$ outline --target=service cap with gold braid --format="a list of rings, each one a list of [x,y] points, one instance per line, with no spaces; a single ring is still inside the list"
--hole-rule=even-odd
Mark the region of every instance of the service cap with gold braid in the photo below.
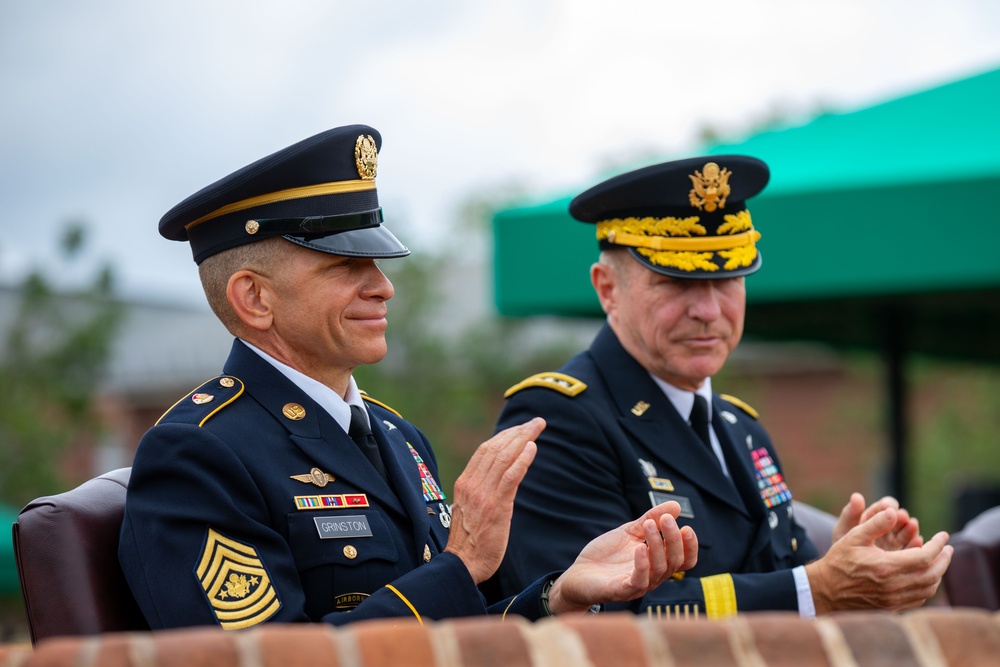
[[[190,242],[195,262],[199,264],[209,256],[240,245],[277,236],[311,249],[337,255],[376,258],[401,257],[410,253],[382,223],[382,210],[379,205],[375,179],[381,138],[376,130],[365,125],[350,125],[329,130],[306,139],[254,162],[191,195],[168,211],[160,220],[159,231],[166,239]]]
[[[683,278],[724,278],[748,275],[759,269],[762,260],[755,244],[761,236],[754,228],[744,201],[760,192],[768,182],[769,170],[765,163],[755,158],[737,155],[721,155],[686,159],[654,165],[616,176],[589,189],[573,199],[569,208],[571,215],[582,222],[596,223],[600,248],[626,247],[637,260],[652,270],[665,275]]]

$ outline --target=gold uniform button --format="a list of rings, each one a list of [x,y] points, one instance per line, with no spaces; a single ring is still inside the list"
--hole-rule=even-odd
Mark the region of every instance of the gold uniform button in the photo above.
[[[429,546],[430,545],[425,544],[423,555],[424,562],[429,562],[431,559],[431,552]]]
[[[791,540],[791,547],[793,551],[793,552],[797,551],[797,539],[793,537]]]
[[[235,383],[233,379],[228,377],[222,377],[219,382],[222,387],[230,388],[234,386]]]
[[[344,555],[349,559],[353,559],[357,557],[358,553],[356,548],[351,545],[346,545],[343,550]]]

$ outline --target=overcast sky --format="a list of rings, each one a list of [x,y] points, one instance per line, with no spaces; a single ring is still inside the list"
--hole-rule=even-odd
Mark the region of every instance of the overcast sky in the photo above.
[[[596,181],[607,166],[650,153],[676,156],[695,149],[698,130],[709,126],[739,136],[775,112],[805,116],[819,108],[847,111],[1000,67],[1000,3],[996,0],[718,0],[714,2],[551,0],[441,0],[437,2],[308,0],[36,1],[0,0],[0,284],[8,284],[33,266],[44,266],[64,283],[81,274],[59,268],[54,241],[67,220],[83,219],[92,231],[88,261],[110,260],[118,270],[122,292],[133,297],[202,302],[188,246],[159,238],[156,225],[164,212],[194,191],[255,159],[330,127],[358,122],[373,125],[384,135],[377,186],[389,226],[416,253],[439,241],[465,199],[515,182],[540,198],[581,190]]]

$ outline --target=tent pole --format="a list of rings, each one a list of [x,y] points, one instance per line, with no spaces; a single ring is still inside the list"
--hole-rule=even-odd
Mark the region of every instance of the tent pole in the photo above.
[[[885,338],[883,342],[886,367],[886,376],[888,399],[888,425],[890,450],[889,473],[889,493],[897,498],[902,506],[906,506],[908,491],[906,482],[907,432],[906,406],[907,398],[907,390],[905,372],[906,358],[905,329],[905,309],[902,304],[895,302],[887,305],[884,314],[884,323],[883,330]]]

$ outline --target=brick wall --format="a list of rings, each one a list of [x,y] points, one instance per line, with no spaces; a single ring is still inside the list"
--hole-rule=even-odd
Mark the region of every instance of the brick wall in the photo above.
[[[264,625],[246,631],[227,633],[215,628],[206,628],[45,640],[32,653],[23,648],[0,648],[0,667],[402,667],[409,666],[519,667],[634,665],[769,667],[799,666],[862,667],[866,665],[912,665],[949,667],[996,664],[1000,651],[1000,614],[971,609],[923,609],[905,614],[854,612],[809,621],[787,612],[747,614],[724,621],[690,620],[661,621],[622,613],[567,619],[547,619],[533,624],[523,621],[476,618],[421,624],[411,620],[368,621],[338,628],[320,625]]]

